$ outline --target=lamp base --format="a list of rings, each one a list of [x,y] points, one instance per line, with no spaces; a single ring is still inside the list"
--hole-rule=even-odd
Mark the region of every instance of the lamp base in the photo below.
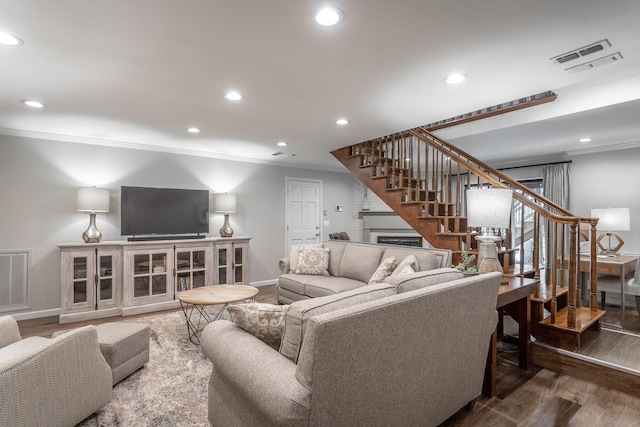
[[[484,242],[480,241],[478,247],[478,270],[480,273],[497,272],[503,272],[503,268],[498,259],[498,256],[496,243],[492,242]]]
[[[101,241],[102,237],[102,233],[97,229],[96,224],[96,213],[90,213],[90,223],[88,227],[85,231],[82,236],[85,243],[97,243]]]
[[[221,237],[232,237],[234,231],[231,227],[229,223],[229,214],[224,214],[225,218],[223,226],[219,231]]]
[[[606,232],[608,233],[601,233],[598,237],[596,241],[597,245],[603,253],[613,256],[620,250],[624,243],[623,239],[621,237],[618,233]],[[606,248],[602,245],[602,241],[605,236],[608,237],[608,248]],[[611,246],[611,239],[612,235],[619,243],[613,248]]]

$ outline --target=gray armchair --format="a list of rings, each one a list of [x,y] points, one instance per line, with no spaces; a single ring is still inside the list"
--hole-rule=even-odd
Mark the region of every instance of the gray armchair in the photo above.
[[[109,402],[112,395],[112,380],[111,369],[100,352],[95,326],[87,326],[76,329],[52,339],[37,337],[22,339],[16,321],[10,316],[0,317],[0,426],[74,426]]]

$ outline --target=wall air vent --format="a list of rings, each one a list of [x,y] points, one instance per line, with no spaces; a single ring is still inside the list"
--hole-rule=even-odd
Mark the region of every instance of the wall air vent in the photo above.
[[[566,69],[566,71],[573,74],[585,71],[623,59],[622,55],[618,52],[611,55],[588,62],[584,64],[579,65]]]
[[[597,53],[610,48],[612,44],[606,39],[600,41],[565,53],[557,56],[550,59],[554,64],[560,65],[592,54]]]

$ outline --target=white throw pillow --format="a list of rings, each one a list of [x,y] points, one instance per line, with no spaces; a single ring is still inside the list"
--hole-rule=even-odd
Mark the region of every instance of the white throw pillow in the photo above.
[[[392,256],[391,257],[385,258],[379,266],[371,277],[368,283],[371,284],[380,283],[384,281],[384,279],[391,275],[397,265],[396,257]]]
[[[415,256],[416,255],[410,255],[406,257],[397,265],[397,266],[394,270],[391,275],[397,275],[401,273],[404,270],[407,275],[405,267],[409,265],[412,269],[411,273],[412,272],[415,272],[417,264],[417,260]]]
[[[298,253],[300,247],[310,247],[323,248],[322,242],[317,244],[291,245],[290,251],[289,264],[289,273],[295,273],[298,261]]]

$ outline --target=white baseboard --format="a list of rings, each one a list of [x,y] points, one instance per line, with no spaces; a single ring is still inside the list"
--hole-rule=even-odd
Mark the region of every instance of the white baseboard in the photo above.
[[[17,321],[32,319],[39,318],[54,316],[59,316],[61,311],[58,307],[57,309],[52,309],[36,311],[32,311],[20,313],[10,314],[12,313],[5,313],[12,316]]]
[[[269,280],[262,281],[256,282],[251,282],[250,285],[255,287],[259,287],[264,286],[273,285],[277,284],[278,279],[271,279]]]

